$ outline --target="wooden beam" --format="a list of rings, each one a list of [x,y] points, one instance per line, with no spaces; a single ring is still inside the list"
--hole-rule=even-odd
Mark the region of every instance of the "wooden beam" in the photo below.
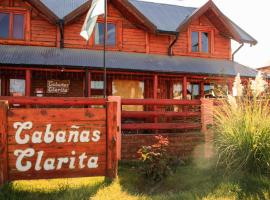
[[[233,92],[233,81],[231,80],[229,80],[228,85],[228,90],[229,94],[232,94]]]
[[[105,105],[106,103],[106,99],[89,98],[79,97],[14,97],[6,96],[2,96],[1,95],[0,100],[5,100],[9,102],[9,104],[31,105],[55,105],[70,106],[95,105]]]
[[[154,92],[153,96],[155,100],[156,99],[158,98],[158,76],[156,73],[154,76],[154,84],[153,82],[154,87],[153,92]]]
[[[174,112],[156,111],[122,111],[122,118],[135,118],[142,119],[140,118],[158,117],[197,117],[201,115],[201,113],[199,112]]]
[[[117,176],[118,167],[117,148],[117,143],[118,145],[117,138],[117,102],[113,102],[109,101],[108,103],[107,101],[107,143],[107,154],[106,177],[108,177],[110,179],[115,179]]]
[[[156,74],[154,75],[153,90],[153,95],[154,99],[158,99],[158,75]],[[158,121],[158,117],[154,117],[154,122],[157,123]],[[157,109],[157,107],[155,106],[153,108],[155,112]]]
[[[135,123],[131,124],[122,124],[122,129],[125,130],[157,130],[182,129],[180,130],[187,129],[199,129],[201,128],[201,124],[199,123]]]
[[[0,96],[5,96],[6,94],[6,77],[2,76],[0,77],[1,79],[1,84],[0,82],[1,86],[1,90],[0,93],[1,91]]]
[[[203,98],[205,94],[204,89],[204,82],[202,82],[204,81],[200,82],[200,96]]]
[[[183,95],[183,99],[187,99],[187,77],[185,77],[187,76],[183,77],[182,87],[183,89],[183,93],[182,91]]]
[[[168,105],[199,105],[201,104],[200,100],[184,100],[166,99],[122,99],[122,105],[165,105],[163,106]]]
[[[32,70],[28,69],[24,72],[26,72],[25,78],[26,76],[25,80],[26,78],[25,83],[25,96],[30,97],[31,95],[31,71]]]
[[[7,138],[8,128],[7,126],[8,122],[7,117],[8,107],[8,103],[5,101],[0,101],[0,187],[8,181],[8,153]]]
[[[150,52],[150,37],[149,32],[146,32],[146,41],[145,39],[146,45],[146,53],[149,54]]]
[[[88,97],[91,97],[91,83],[92,77],[91,76],[91,72],[88,71],[87,84],[88,82]]]

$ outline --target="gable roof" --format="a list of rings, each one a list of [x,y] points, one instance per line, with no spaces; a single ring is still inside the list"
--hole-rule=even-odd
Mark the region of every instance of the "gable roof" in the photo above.
[[[241,43],[248,43],[256,45],[257,41],[237,25],[233,22],[221,12],[213,2],[212,0],[209,0],[206,4],[199,8],[186,7],[175,5],[162,4],[158,3],[147,2],[135,0],[127,0],[131,3],[141,12],[154,24],[157,26],[158,32],[178,33],[182,31],[195,19],[199,17],[211,8],[217,13],[216,18],[221,18],[220,22],[221,21],[225,27],[226,26],[229,33],[232,38]],[[227,36],[229,34],[224,34]]]
[[[35,6],[38,10],[42,12],[46,15],[49,16],[54,16],[50,18],[53,23],[58,23],[56,22],[62,21],[66,24],[79,15],[85,12],[90,8],[91,2],[92,1],[86,0],[26,0],[30,3]]]
[[[43,4],[49,8],[59,19],[63,19],[68,15],[79,7],[88,2],[88,0],[40,0]]]
[[[152,23],[156,25],[157,29],[157,30],[166,32],[177,32],[177,29],[180,23],[181,23],[188,17],[197,9],[195,8],[178,6],[174,5],[163,4],[157,3],[147,2],[135,0],[129,0],[130,3],[137,9],[147,17]]]
[[[200,58],[181,56],[174,57],[163,55],[157,55],[137,53],[116,52],[110,51],[106,52],[107,60],[107,69],[117,70],[149,72],[168,73],[174,74],[178,73],[191,74],[223,76],[236,76],[238,72],[244,77],[255,77],[258,72],[254,69],[250,68],[235,62],[228,60]],[[85,68],[87,67],[97,69],[103,69],[103,51],[80,49],[62,49],[51,47],[16,46],[12,45],[0,45],[0,65],[17,65],[30,66],[35,65],[38,67],[53,67],[57,66],[77,68]]]
[[[222,25],[218,27],[225,36],[232,38],[241,43],[249,43],[255,45],[257,41],[222,13],[212,1],[210,0],[203,6],[199,8],[186,7],[182,6],[164,4],[134,0],[111,0],[112,3],[124,9],[125,14],[137,22],[140,27],[146,26],[150,31],[157,33],[161,33],[177,35],[189,25],[191,21],[199,17],[210,10],[213,11],[214,17],[209,17],[214,21],[221,22]],[[26,0],[38,8],[42,12],[56,22],[63,20],[65,24],[69,22],[73,19],[87,11],[91,5],[91,0]]]

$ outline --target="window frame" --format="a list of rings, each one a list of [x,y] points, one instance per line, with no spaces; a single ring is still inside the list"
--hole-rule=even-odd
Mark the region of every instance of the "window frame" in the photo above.
[[[213,54],[214,50],[214,29],[210,27],[190,27],[188,33],[189,31],[189,40],[188,49],[189,53],[196,55],[208,55]],[[192,33],[194,32],[198,32],[199,48],[198,46],[199,51],[197,52],[193,52],[192,49]],[[208,52],[204,52],[202,46],[202,33],[208,33]]]
[[[114,24],[115,26],[115,41],[116,41],[115,45],[106,45],[106,49],[113,50],[121,50],[123,48],[122,39],[123,34],[122,31],[123,27],[122,29],[123,24],[122,20],[121,20],[114,18],[110,18],[112,19],[108,19],[107,22],[109,24]],[[104,47],[104,45],[103,44],[99,45],[96,45],[95,42],[95,28],[92,35],[92,36],[89,42],[89,45],[93,48],[98,50],[102,50]],[[101,16],[97,21],[97,23],[103,23],[104,25],[104,20]]]
[[[0,41],[6,41],[10,40],[17,41],[25,41],[29,38],[27,29],[28,30],[27,26],[29,17],[29,11],[28,13],[27,9],[15,8],[8,8],[0,7],[0,13],[5,13],[10,15],[9,22],[9,30],[8,37],[6,38],[0,38]],[[14,23],[14,15],[23,15],[24,18],[23,23],[23,38],[21,39],[17,39],[13,37]]]
[[[114,23],[108,23],[108,25],[111,24],[113,24],[115,28],[115,44],[111,45],[113,44],[109,44],[107,43],[106,46],[109,47],[116,47],[117,45],[117,25]],[[103,48],[104,44],[97,44],[96,43],[96,29],[98,24],[102,24],[104,27],[104,23],[100,22],[97,22],[97,23],[94,30],[94,35],[93,33],[94,37],[94,46],[102,46]],[[107,33],[107,41],[108,43],[108,31]],[[103,41],[101,42],[103,43]]]

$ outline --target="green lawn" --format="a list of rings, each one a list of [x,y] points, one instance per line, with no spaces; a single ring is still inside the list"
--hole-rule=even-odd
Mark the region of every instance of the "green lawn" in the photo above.
[[[118,180],[110,183],[101,177],[95,178],[65,179],[33,181],[17,181],[5,186],[0,192],[0,199],[25,200],[79,200],[83,199],[106,200],[148,200],[152,199],[156,200],[171,199],[179,200],[199,199],[213,200],[220,199],[270,199],[270,180],[266,178],[258,178],[239,174],[233,177],[224,176],[222,171],[217,171],[215,167],[206,161],[200,161],[180,167],[174,176],[169,178],[153,190],[151,186],[143,181],[139,175],[135,166],[123,164],[120,167]]]

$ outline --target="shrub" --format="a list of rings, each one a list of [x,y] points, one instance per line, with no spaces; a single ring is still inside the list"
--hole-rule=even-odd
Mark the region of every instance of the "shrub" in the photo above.
[[[157,143],[150,146],[143,146],[138,152],[140,155],[140,160],[142,161],[142,165],[140,168],[140,170],[142,174],[145,178],[147,180],[154,183],[162,181],[163,179],[172,174],[176,169],[179,163],[179,161],[175,158],[169,155],[167,151],[167,147],[169,143],[168,139],[162,136],[156,136]]]
[[[254,82],[253,80],[243,91],[243,87],[239,81],[240,76],[236,78],[233,90],[236,97],[230,96],[223,100],[221,102],[214,110],[215,122],[215,127],[214,129],[216,133],[215,143],[217,150],[218,160],[218,164],[225,166],[228,172],[234,172],[239,171],[262,174],[268,174],[270,167],[270,121],[269,96],[265,93],[266,83],[262,78],[260,73],[257,77]],[[242,94],[237,97],[236,94]]]

